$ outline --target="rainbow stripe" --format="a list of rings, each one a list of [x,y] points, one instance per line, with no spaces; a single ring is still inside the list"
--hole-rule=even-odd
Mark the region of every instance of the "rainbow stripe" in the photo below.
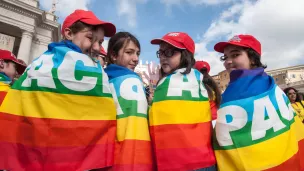
[[[249,70],[232,71],[231,79],[235,73],[239,77],[232,80],[223,96],[224,101],[218,111],[218,118],[216,123],[214,147],[219,171],[230,171],[243,170],[246,171],[256,170],[279,171],[300,171],[304,170],[304,157],[303,153],[304,135],[304,126],[295,114],[291,105],[287,97],[279,87],[275,84],[273,79],[265,74],[263,70],[259,68],[253,71]],[[256,88],[251,91],[240,92],[246,88]],[[230,93],[234,90],[233,94]]]
[[[58,43],[54,43],[49,46],[49,50],[39,57],[28,67],[26,71],[8,92],[0,109],[0,129],[10,131],[1,131],[0,136],[0,169],[13,170],[49,171],[60,170],[64,171],[87,170],[107,167],[113,165],[114,148],[116,131],[116,116],[115,105],[107,81],[107,77],[100,65],[95,63],[87,56]]]
[[[166,77],[161,80],[155,91],[153,103],[149,113],[150,132],[157,164],[157,169],[160,171],[183,170],[192,170],[209,167],[215,164],[215,158],[211,143],[211,134],[212,130],[210,105],[208,100],[208,96],[205,88],[203,87],[202,82],[203,76],[198,71],[193,69],[188,75],[179,73],[185,69],[180,69],[173,74]]]
[[[3,101],[6,96],[7,92],[10,88],[10,85],[2,82],[0,82],[0,107]]]
[[[144,90],[142,81],[138,75],[126,68],[112,64],[105,69],[105,72],[109,75],[111,88],[116,105],[117,117],[117,140],[115,146],[115,156],[113,170],[118,171],[146,171],[153,170],[152,151],[147,116],[147,110],[148,106]]]

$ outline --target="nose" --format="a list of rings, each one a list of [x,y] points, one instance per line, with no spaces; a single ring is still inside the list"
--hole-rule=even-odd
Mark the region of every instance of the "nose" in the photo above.
[[[101,52],[100,51],[101,46],[100,46],[99,42],[93,42],[91,49],[93,52],[97,53]]]
[[[136,54],[134,55],[132,60],[135,62],[138,62],[139,60],[139,56],[140,55]]]

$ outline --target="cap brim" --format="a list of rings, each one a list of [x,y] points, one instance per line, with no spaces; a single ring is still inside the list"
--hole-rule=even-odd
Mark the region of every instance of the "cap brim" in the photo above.
[[[232,45],[244,47],[248,47],[250,46],[246,46],[246,45],[235,42],[221,42],[217,43],[214,47],[214,50],[221,53],[224,53],[224,49],[229,45]]]
[[[111,37],[112,36],[116,33],[116,29],[115,25],[109,22],[104,22],[100,20],[95,19],[91,19],[92,18],[88,19],[83,19],[79,20],[87,24],[97,26],[95,25],[99,25],[103,27],[105,32],[105,36],[107,37]]]
[[[151,44],[158,45],[162,43],[163,42],[165,42],[179,49],[187,49],[184,47],[182,47],[175,44],[180,44],[177,42],[172,40],[160,39],[153,39],[152,41],[151,39]]]

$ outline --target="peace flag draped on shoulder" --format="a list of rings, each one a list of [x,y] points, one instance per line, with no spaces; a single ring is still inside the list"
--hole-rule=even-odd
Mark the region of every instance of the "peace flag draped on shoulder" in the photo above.
[[[116,114],[114,101],[111,94],[107,77],[100,65],[96,63],[87,56],[81,53],[80,49],[70,42],[51,43],[48,50],[38,58],[28,67],[26,71],[8,92],[0,109],[0,152],[0,169],[12,170],[51,171],[80,171],[113,166],[114,145],[116,130]]]
[[[159,171],[184,170],[193,170],[208,167],[215,165],[215,157],[211,145],[211,134],[212,130],[211,121],[211,114],[207,91],[202,84],[203,75],[198,71],[193,68],[189,74],[180,74],[186,69],[179,69],[172,74],[162,79],[159,83],[155,91],[152,107],[149,112],[150,131],[154,152],[156,158],[157,168]]]
[[[10,88],[10,85],[11,81],[5,74],[0,72],[0,107],[3,101],[6,96],[7,92]]]
[[[232,72],[230,77],[231,81],[227,89],[223,95],[223,101],[218,112],[218,117],[215,129],[215,138],[214,146],[218,167],[220,171],[235,171],[239,170],[250,171],[258,171],[262,170],[273,171],[304,171],[304,126],[295,114],[287,96],[284,93],[275,83],[272,77],[268,76],[261,67],[253,70],[237,70]]]
[[[113,64],[110,64],[105,70],[109,77],[111,89],[115,100],[117,113],[117,141],[115,145],[115,156],[113,170],[116,171],[151,171],[153,168],[151,143],[150,139],[147,115],[147,108],[148,106],[141,78],[134,72],[124,67]]]

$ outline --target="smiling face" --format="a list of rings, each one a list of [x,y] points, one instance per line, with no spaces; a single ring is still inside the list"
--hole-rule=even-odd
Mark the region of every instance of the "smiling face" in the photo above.
[[[167,43],[164,43],[164,42],[160,44],[160,47],[158,52],[159,56],[158,56],[160,60],[160,64],[162,69],[165,74],[167,74],[175,70],[179,67],[181,60],[181,51],[178,49]]]
[[[133,71],[137,65],[139,60],[140,50],[132,40],[128,41],[130,42],[125,41],[125,43],[123,47],[119,50],[117,55],[113,55],[112,58],[115,64],[125,67]]]
[[[289,99],[291,102],[292,103],[294,103],[296,101],[297,95],[297,94],[294,89],[290,89],[287,94]]]
[[[226,69],[229,73],[233,70],[240,69],[251,69],[251,62],[246,51],[245,51],[243,47],[231,45],[228,45],[224,50],[224,65]]]
[[[93,33],[92,28],[88,27],[85,27],[84,29],[74,34],[70,28],[65,28],[64,32],[64,36],[66,39],[71,41],[80,48],[83,53],[87,54],[92,45]]]

